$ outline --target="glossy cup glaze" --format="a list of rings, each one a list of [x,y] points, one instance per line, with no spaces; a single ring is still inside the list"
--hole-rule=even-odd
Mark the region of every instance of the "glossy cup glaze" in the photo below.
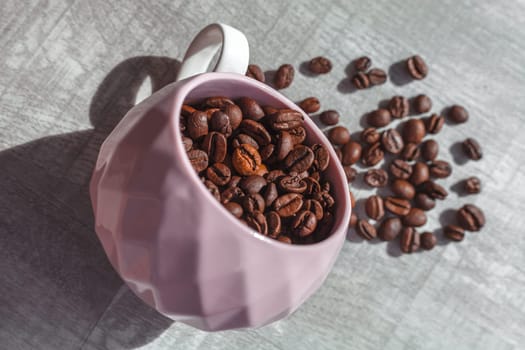
[[[326,138],[305,113],[307,144],[324,143],[330,151],[331,160],[326,174],[332,183],[336,203],[334,224],[331,236],[325,240],[311,245],[288,245],[263,236],[243,224],[229,213],[207,190],[192,167],[183,147],[179,130],[179,112],[184,101],[196,101],[206,97],[220,95],[235,99],[242,96],[250,96],[263,105],[299,109],[294,103],[266,85],[238,74],[224,73],[205,73],[167,86],[129,111],[102,146],[93,176],[90,189],[96,220],[96,231],[113,266],[137,296],[166,316],[204,330],[217,330],[264,325],[287,316],[299,307],[325,280],[343,244],[350,216],[349,190],[343,170]]]

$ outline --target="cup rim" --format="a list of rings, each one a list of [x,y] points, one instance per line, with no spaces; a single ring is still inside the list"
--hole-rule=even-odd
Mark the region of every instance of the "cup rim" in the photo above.
[[[207,72],[190,77],[177,82],[178,88],[176,96],[170,95],[174,100],[172,107],[170,119],[171,130],[175,143],[175,147],[179,154],[187,154],[183,148],[182,135],[179,129],[180,111],[187,95],[204,83],[223,80],[238,82],[242,84],[251,85],[266,94],[277,99],[288,107],[300,111],[305,121],[305,127],[308,133],[313,132],[317,138],[329,149],[331,159],[337,159],[337,155],[324,134],[304,111],[293,102],[283,95],[269,86],[258,81],[240,74],[234,73]],[[248,235],[264,243],[279,249],[304,251],[321,248],[330,245],[334,241],[340,239],[339,235],[346,236],[347,230],[341,230],[341,226],[348,226],[352,209],[349,195],[341,195],[343,210],[343,214],[339,221],[335,216],[334,224],[329,237],[317,243],[301,245],[297,244],[287,244],[265,236],[245,225],[231,214],[205,187],[194,170],[187,156],[183,156],[181,161],[184,165],[183,170],[192,182],[197,184],[197,189],[205,194],[210,201],[227,219],[232,225],[235,234]],[[342,165],[337,161],[328,166],[334,166],[343,186],[343,192],[349,194],[349,189]]]

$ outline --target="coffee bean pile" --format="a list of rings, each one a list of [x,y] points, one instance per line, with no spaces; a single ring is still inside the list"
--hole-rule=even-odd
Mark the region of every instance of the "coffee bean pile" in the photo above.
[[[269,106],[262,106],[254,99],[243,97],[233,101],[227,97],[213,96],[195,104],[185,104],[182,109],[180,126],[184,146],[191,164],[210,193],[234,216],[259,233],[285,243],[302,244],[316,243],[326,238],[331,232],[334,220],[334,201],[331,182],[324,177],[330,160],[328,148],[321,144],[305,145],[306,132],[302,112],[290,109],[279,109]],[[250,66],[247,73],[255,78],[263,76],[257,67]]]
[[[428,212],[436,206],[436,201],[447,199],[448,191],[439,183],[439,179],[448,178],[452,173],[452,164],[439,159],[440,144],[437,140],[428,136],[438,134],[445,125],[445,117],[434,112],[425,118],[417,116],[432,111],[432,99],[424,93],[410,99],[399,95],[391,97],[388,104],[369,113],[366,117],[367,128],[361,131],[358,141],[353,139],[348,129],[339,125],[340,114],[335,110],[326,110],[319,114],[320,122],[333,127],[326,133],[335,149],[349,183],[353,182],[359,174],[354,165],[360,164],[367,169],[363,175],[364,183],[373,188],[383,188],[389,195],[372,195],[364,200],[364,212],[375,224],[353,213],[349,225],[363,238],[367,240],[378,238],[388,242],[400,236],[400,250],[405,253],[411,253],[420,249],[430,250],[437,244],[437,236],[431,232],[417,233],[416,228],[426,224]],[[443,236],[453,241],[462,241],[466,231],[478,231],[485,225],[485,218],[481,209],[471,204],[466,204],[456,212],[456,221],[443,227]],[[363,89],[383,83],[387,80],[387,75],[382,69],[372,68],[372,60],[365,55],[353,61],[354,74],[349,78],[356,89]],[[424,79],[428,74],[428,66],[421,56],[415,55],[405,60],[406,73],[415,80]],[[280,67],[274,79],[274,86],[279,89],[290,86],[293,79],[293,66],[288,64]],[[479,161],[482,157],[481,145],[473,138],[468,138],[461,143],[466,158]],[[449,108],[446,116],[451,124],[465,123],[470,118],[467,110],[458,104]],[[333,66],[326,57],[316,57],[307,65],[313,74],[327,74]],[[481,192],[481,181],[475,176],[462,181],[463,192],[467,194],[475,194]],[[316,113],[320,108],[319,99],[310,97],[298,103],[307,113]],[[403,121],[396,128],[388,126],[396,119]],[[353,208],[356,202],[354,196],[350,193]]]

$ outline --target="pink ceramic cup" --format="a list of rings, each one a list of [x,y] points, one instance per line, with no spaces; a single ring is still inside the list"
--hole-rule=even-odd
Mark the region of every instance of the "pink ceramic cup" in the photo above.
[[[312,245],[288,245],[263,236],[243,224],[234,217],[208,192],[191,166],[184,149],[179,130],[180,108],[185,101],[220,95],[235,99],[242,96],[250,96],[264,105],[299,109],[295,104],[273,89],[253,79],[231,73],[204,73],[180,81],[167,86],[130,110],[102,146],[93,175],[90,189],[96,222],[96,232],[111,263],[136,295],[164,315],[204,330],[212,331],[245,327],[258,327],[282,318],[290,314],[318,289],[328,274],[344,242],[350,216],[349,190],[344,173],[329,142],[308,116],[304,113],[307,143],[324,143],[330,151],[331,160],[326,174],[332,183],[335,200],[335,221],[331,235],[323,241]]]

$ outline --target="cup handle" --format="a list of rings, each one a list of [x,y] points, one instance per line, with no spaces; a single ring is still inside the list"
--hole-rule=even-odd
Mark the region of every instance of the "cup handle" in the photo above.
[[[249,47],[247,39],[242,32],[228,25],[220,23],[214,23],[209,25],[200,31],[193,40],[186,52],[177,77],[177,81],[202,73],[206,72],[216,52],[221,49],[220,55],[217,63],[213,71],[218,72],[230,72],[234,73],[245,74],[249,61]]]

